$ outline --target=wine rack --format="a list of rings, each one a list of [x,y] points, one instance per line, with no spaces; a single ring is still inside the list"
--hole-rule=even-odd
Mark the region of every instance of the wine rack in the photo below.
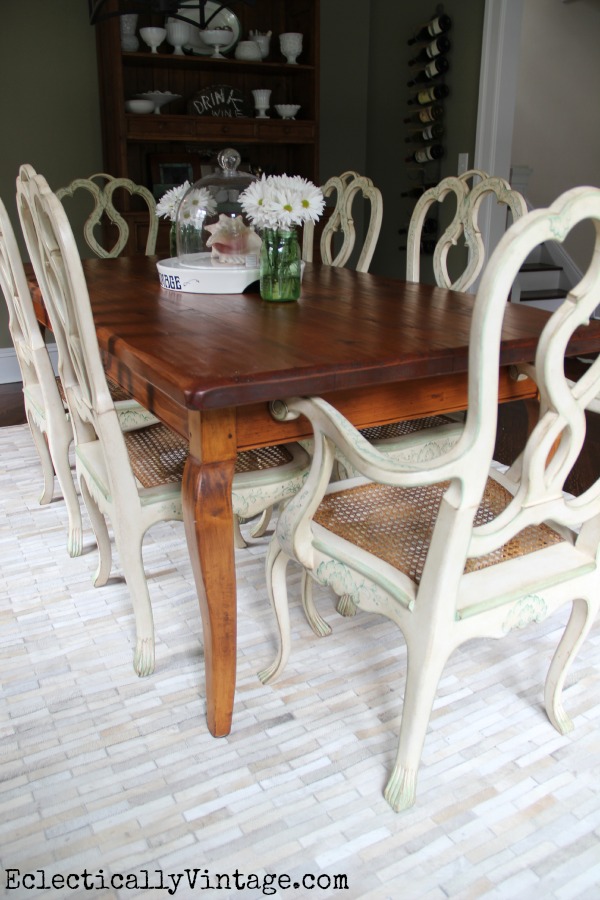
[[[443,4],[438,4],[434,13],[428,22],[420,26],[408,41],[410,49],[407,86],[410,92],[408,103],[409,108],[404,120],[408,154],[404,157],[409,185],[400,196],[414,201],[426,190],[440,181],[441,163],[445,153],[445,113],[444,102],[450,91],[446,79],[451,68],[450,53],[452,46],[452,20],[444,12]],[[427,228],[423,230],[421,245],[422,254],[433,254],[438,230],[437,213],[432,212],[426,221]],[[398,230],[399,235],[407,234],[413,203],[404,222]],[[406,246],[400,246],[399,250],[405,250]]]

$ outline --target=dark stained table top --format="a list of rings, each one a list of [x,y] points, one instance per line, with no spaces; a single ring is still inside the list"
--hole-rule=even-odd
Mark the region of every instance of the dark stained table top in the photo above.
[[[315,264],[306,265],[300,301],[288,303],[263,302],[255,288],[240,295],[207,295],[170,292],[160,287],[155,259],[141,256],[83,261],[101,348],[188,409],[206,409],[249,404],[299,394],[312,394],[466,371],[473,295]],[[530,361],[547,313],[515,304],[507,304],[500,361],[502,365]],[[594,322],[571,342],[570,353],[579,355],[600,348],[600,322]]]

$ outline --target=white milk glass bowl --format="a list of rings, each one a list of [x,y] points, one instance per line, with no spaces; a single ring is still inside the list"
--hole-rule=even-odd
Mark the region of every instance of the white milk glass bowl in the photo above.
[[[160,27],[145,27],[140,29],[139,33],[142,39],[151,49],[151,53],[157,53],[157,49],[164,41],[167,35],[167,29]]]
[[[276,104],[275,108],[279,116],[284,119],[294,119],[299,110],[300,110],[301,106],[296,104]]]
[[[220,48],[230,44],[232,33],[230,29],[205,29],[200,31],[200,35],[201,39],[206,45],[214,47],[214,51],[211,58],[224,58],[222,53],[220,53]]]

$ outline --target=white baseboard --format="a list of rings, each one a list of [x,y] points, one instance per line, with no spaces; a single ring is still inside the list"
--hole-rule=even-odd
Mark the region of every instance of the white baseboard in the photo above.
[[[7,348],[0,348],[0,384],[5,384],[18,382],[22,381],[21,374],[15,351],[13,347]],[[47,347],[55,373],[58,373],[57,364],[57,348],[55,344],[48,344]]]

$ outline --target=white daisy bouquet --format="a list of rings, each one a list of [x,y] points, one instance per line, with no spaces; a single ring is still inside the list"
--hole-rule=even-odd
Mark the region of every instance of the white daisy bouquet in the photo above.
[[[254,225],[259,229],[266,228],[278,230],[288,230],[307,221],[317,222],[323,212],[325,201],[321,189],[300,176],[277,175],[269,176],[263,175],[260,180],[255,181],[240,194],[239,201],[245,213]]]
[[[172,222],[176,221],[179,204],[185,195],[186,199],[186,218],[191,218],[194,209],[204,208],[209,214],[216,212],[216,203],[208,188],[196,188],[187,195],[191,186],[188,180],[183,183],[168,190],[157,203],[156,210],[157,216],[167,218]]]
[[[156,208],[156,215],[168,219],[172,222],[176,222],[176,215],[180,200],[191,186],[187,180],[182,184],[174,187],[165,192],[161,198],[157,203]]]

